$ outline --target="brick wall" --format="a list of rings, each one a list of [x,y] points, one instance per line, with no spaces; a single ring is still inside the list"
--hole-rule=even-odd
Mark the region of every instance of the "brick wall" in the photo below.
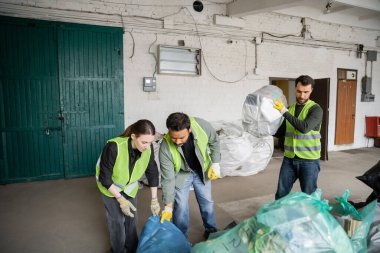
[[[140,118],[149,118],[154,122],[160,132],[165,132],[165,120],[168,114],[174,111],[181,111],[210,120],[234,120],[241,117],[241,109],[246,95],[269,83],[269,77],[294,78],[302,74],[308,74],[315,78],[331,78],[329,140],[329,150],[335,150],[361,147],[374,145],[371,139],[368,143],[364,135],[365,130],[364,119],[365,115],[380,115],[380,58],[373,66],[373,92],[376,96],[374,103],[360,103],[360,80],[364,73],[364,57],[360,59],[356,57],[355,44],[364,44],[367,49],[376,50],[376,39],[380,34],[379,30],[365,29],[307,19],[313,39],[323,40],[327,42],[305,41],[300,38],[292,37],[281,39],[263,33],[299,35],[302,27],[299,17],[281,14],[268,13],[260,14],[246,18],[246,25],[245,29],[224,28],[213,25],[212,19],[214,14],[226,14],[226,5],[207,3],[203,12],[199,13],[194,12],[191,7],[193,0],[175,0],[171,1],[157,0],[134,1],[128,0],[0,0],[0,15],[12,16],[97,25],[124,26],[125,30],[131,32],[135,42],[134,55],[131,59],[133,43],[129,32],[124,33],[125,122],[126,126]],[[148,53],[149,46],[156,40],[157,35],[157,39],[150,51],[156,53],[158,44],[177,45],[178,40],[184,40],[187,47],[202,48],[205,61],[202,61],[202,77],[189,77],[170,75],[157,75],[157,92],[147,93],[142,90],[142,78],[152,76],[155,68],[155,61],[152,55]],[[358,69],[358,80],[356,108],[355,144],[346,146],[334,146],[337,80],[336,68]],[[258,44],[256,50],[253,40],[256,36],[263,43]],[[164,28],[163,16],[170,25]],[[212,75],[217,78],[228,82],[217,81]],[[257,72],[253,71],[257,62]],[[203,36],[198,39],[197,32]]]

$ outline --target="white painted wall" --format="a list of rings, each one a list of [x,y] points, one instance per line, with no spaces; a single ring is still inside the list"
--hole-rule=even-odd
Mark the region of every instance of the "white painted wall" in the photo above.
[[[147,117],[154,121],[159,131],[165,131],[165,120],[170,113],[176,111],[182,111],[192,115],[196,115],[212,121],[217,120],[234,120],[240,118],[242,106],[246,96],[263,85],[269,84],[268,78],[250,75],[240,82],[234,83],[224,83],[215,81],[206,68],[203,61],[202,76],[198,77],[163,75],[156,75],[157,81],[157,92],[147,93],[142,91],[142,76],[152,76],[154,69],[154,60],[152,56],[145,53],[150,44],[156,39],[154,34],[134,33],[134,38],[136,45],[136,59],[125,58],[125,80],[126,84],[125,93],[126,109],[125,107],[126,120],[128,124],[141,117]],[[251,42],[238,41],[228,45],[225,39],[212,38],[204,40],[202,44],[207,64],[216,76],[225,80],[234,81],[242,78],[245,74],[245,52],[246,44],[248,53],[247,64],[252,66],[253,59],[251,55],[253,51]],[[178,39],[185,39],[186,46],[199,48],[199,39],[193,36],[180,36],[158,35],[156,44],[163,44],[176,45]],[[130,56],[131,40],[126,34],[126,41],[125,54]],[[150,50],[156,52],[156,46]],[[139,105],[137,110],[134,105]]]
[[[373,86],[372,91],[376,96],[374,103],[360,103],[360,82],[358,82],[356,109],[355,142],[351,145],[334,146],[337,80],[337,68],[357,69],[359,81],[364,74],[364,58],[358,59],[355,52],[355,43],[364,44],[365,48],[380,51],[376,46],[376,39],[380,34],[380,29],[367,29],[321,22],[313,19],[307,19],[313,38],[331,42],[305,41],[301,38],[291,37],[280,39],[264,33],[262,42],[257,47],[257,55],[255,55],[255,45],[252,41],[254,37],[261,38],[262,32],[278,35],[299,35],[302,27],[299,17],[277,13],[265,13],[245,18],[246,25],[245,29],[215,27],[212,21],[213,14],[225,14],[226,6],[205,1],[205,10],[200,13],[194,12],[191,7],[193,0],[175,0],[171,1],[157,0],[105,0],[101,1],[89,0],[0,0],[0,15],[4,15],[98,25],[123,26],[125,30],[131,32],[135,43],[134,54],[131,59],[133,44],[132,38],[127,31],[124,35],[124,51],[125,121],[126,126],[141,118],[147,118],[152,120],[160,133],[165,131],[165,120],[170,112],[181,111],[210,120],[234,120],[241,117],[241,109],[246,95],[269,83],[269,77],[295,78],[302,74],[307,74],[315,78],[331,78],[330,103],[329,150],[337,150],[373,146],[373,141],[365,138],[365,115],[380,115],[380,58],[373,66]],[[142,90],[142,79],[153,75],[156,61],[148,51],[152,43],[151,52],[156,53],[158,44],[177,45],[177,40],[184,40],[187,47],[202,48],[204,56],[202,63],[202,76],[198,77],[167,75],[157,75],[157,92],[147,93]],[[218,81],[212,75],[226,81],[240,81],[229,83]],[[164,25],[164,16],[171,25]],[[233,39],[233,44],[227,44],[227,39]],[[254,73],[256,59],[258,71]],[[307,11],[303,10],[304,16],[308,17]],[[197,32],[203,36],[198,37]]]

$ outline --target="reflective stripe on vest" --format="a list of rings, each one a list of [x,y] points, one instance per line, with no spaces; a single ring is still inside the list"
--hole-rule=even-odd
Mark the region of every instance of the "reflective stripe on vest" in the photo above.
[[[208,142],[208,137],[206,133],[198,123],[193,117],[190,117],[190,123],[193,135],[194,135],[194,139],[199,150],[202,158],[203,160],[203,165],[201,160],[200,163],[204,172],[208,169],[211,159],[207,148]],[[177,148],[177,145],[172,142],[170,137],[168,133],[166,133],[164,137],[164,138],[168,145],[170,153],[171,153],[172,159],[176,173],[177,171],[178,173],[181,168],[181,155]]]
[[[145,172],[149,164],[151,153],[150,147],[141,153],[141,157],[136,161],[130,178],[129,171],[129,162],[128,137],[117,137],[108,141],[109,142],[115,142],[117,145],[117,155],[113,169],[112,178],[113,183],[116,187],[119,192],[125,192],[129,196],[134,198],[136,196],[138,189],[138,181],[142,176]],[[100,191],[105,195],[109,197],[114,197],[99,181],[100,165],[100,159],[99,157],[96,167],[96,174],[97,184]]]
[[[294,158],[296,154],[297,157],[305,159],[316,159],[320,158],[321,145],[320,140],[321,137],[320,132],[320,128],[318,131],[312,130],[305,134],[302,133],[297,130],[286,120],[286,130],[284,148],[284,156],[290,158]],[[311,107],[317,104],[313,101],[309,100],[305,105],[300,113],[298,117],[299,120],[305,120]],[[295,110],[296,105],[294,104],[289,107],[289,113],[294,116]]]

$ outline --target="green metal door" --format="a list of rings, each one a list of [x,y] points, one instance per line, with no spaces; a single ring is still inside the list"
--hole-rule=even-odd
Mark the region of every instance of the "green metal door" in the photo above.
[[[122,30],[118,28],[99,27],[0,17],[0,183],[7,183],[45,179],[68,178],[93,175],[95,164],[105,141],[121,133],[123,129],[123,85],[122,62]]]
[[[90,175],[94,174],[94,167],[102,148],[107,140],[122,133],[124,124],[123,104],[122,29],[118,28],[99,27],[80,25],[61,25],[58,29],[59,59],[60,81],[64,121],[64,135],[65,173],[66,177],[74,177]]]
[[[59,95],[57,51],[55,27],[43,22],[10,19],[0,17],[0,124],[0,183],[8,183],[22,181],[61,178],[63,174],[63,164],[61,122],[58,118],[59,114]]]

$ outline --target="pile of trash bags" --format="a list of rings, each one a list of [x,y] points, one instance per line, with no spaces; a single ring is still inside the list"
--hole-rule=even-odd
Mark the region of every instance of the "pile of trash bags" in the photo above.
[[[161,224],[159,216],[151,216],[145,225],[140,237],[137,253],[161,253],[165,252],[190,253],[207,253],[211,252],[226,253],[230,252],[237,253],[257,253],[265,252],[288,253],[319,252],[352,253],[379,252],[379,248],[369,247],[367,252],[367,235],[376,211],[380,214],[377,208],[377,200],[371,202],[358,212],[348,201],[349,193],[347,189],[342,196],[336,197],[337,203],[329,205],[328,201],[321,199],[322,191],[318,188],[317,191],[310,195],[300,192],[293,192],[282,198],[264,205],[257,211],[256,215],[231,228],[211,234],[208,240],[197,244],[192,247],[180,230],[173,223],[166,221]]]
[[[273,136],[267,136],[259,138],[245,131],[239,121],[234,122],[218,121],[216,122],[212,122],[213,127],[215,128],[219,136],[220,142],[221,162],[220,160],[221,174],[222,177],[229,176],[248,176],[253,175],[266,168],[273,154]]]
[[[227,252],[274,252],[279,253],[284,252],[326,252],[349,253],[362,253],[366,252],[366,246],[365,239],[373,217],[375,209],[376,201],[371,203],[359,214],[362,221],[351,239],[343,228],[333,216],[330,212],[331,208],[327,201],[321,200],[321,191],[317,190],[316,192],[310,195],[300,192],[294,192],[280,199],[265,205],[259,209],[255,216],[246,220],[230,230],[218,232],[213,235],[212,239],[197,244],[192,248],[191,253],[197,253],[216,252],[220,253]]]
[[[214,128],[215,128],[220,138],[221,154],[221,160],[220,164],[222,177],[227,176],[249,176],[258,173],[266,168],[273,154],[274,145],[273,142],[273,136],[281,125],[283,118],[279,111],[273,108],[274,100],[278,99],[282,101],[286,107],[287,104],[286,99],[280,88],[272,85],[267,85],[248,95],[243,105],[242,114],[242,120],[230,122],[222,121],[211,122]]]
[[[222,177],[227,176],[247,176],[255,174],[266,168],[273,154],[273,136],[281,125],[283,118],[280,112],[273,108],[274,102],[277,99],[281,100],[284,105],[287,105],[286,97],[283,94],[282,90],[276,86],[270,85],[266,85],[247,96],[242,109],[242,120],[231,122],[221,121],[211,122],[219,135],[221,148],[221,160],[220,164]]]
[[[380,160],[376,165],[357,178],[372,188],[373,192],[364,203],[353,203],[348,200],[350,193],[347,189],[342,196],[336,196],[337,203],[329,204],[327,200],[321,200],[322,193],[320,189],[310,195],[300,192],[293,192],[282,198],[264,205],[257,211],[256,215],[247,219],[231,228],[211,234],[208,240],[192,246],[179,229],[170,222],[160,223],[159,216],[151,216],[145,226],[140,237],[137,253],[160,253],[164,252],[193,253],[206,253],[211,252],[226,253],[230,252],[237,253],[250,252],[248,253],[271,252],[281,253],[314,252],[357,253],[380,253],[380,206],[377,202],[380,195]],[[357,209],[358,204],[363,208]]]

